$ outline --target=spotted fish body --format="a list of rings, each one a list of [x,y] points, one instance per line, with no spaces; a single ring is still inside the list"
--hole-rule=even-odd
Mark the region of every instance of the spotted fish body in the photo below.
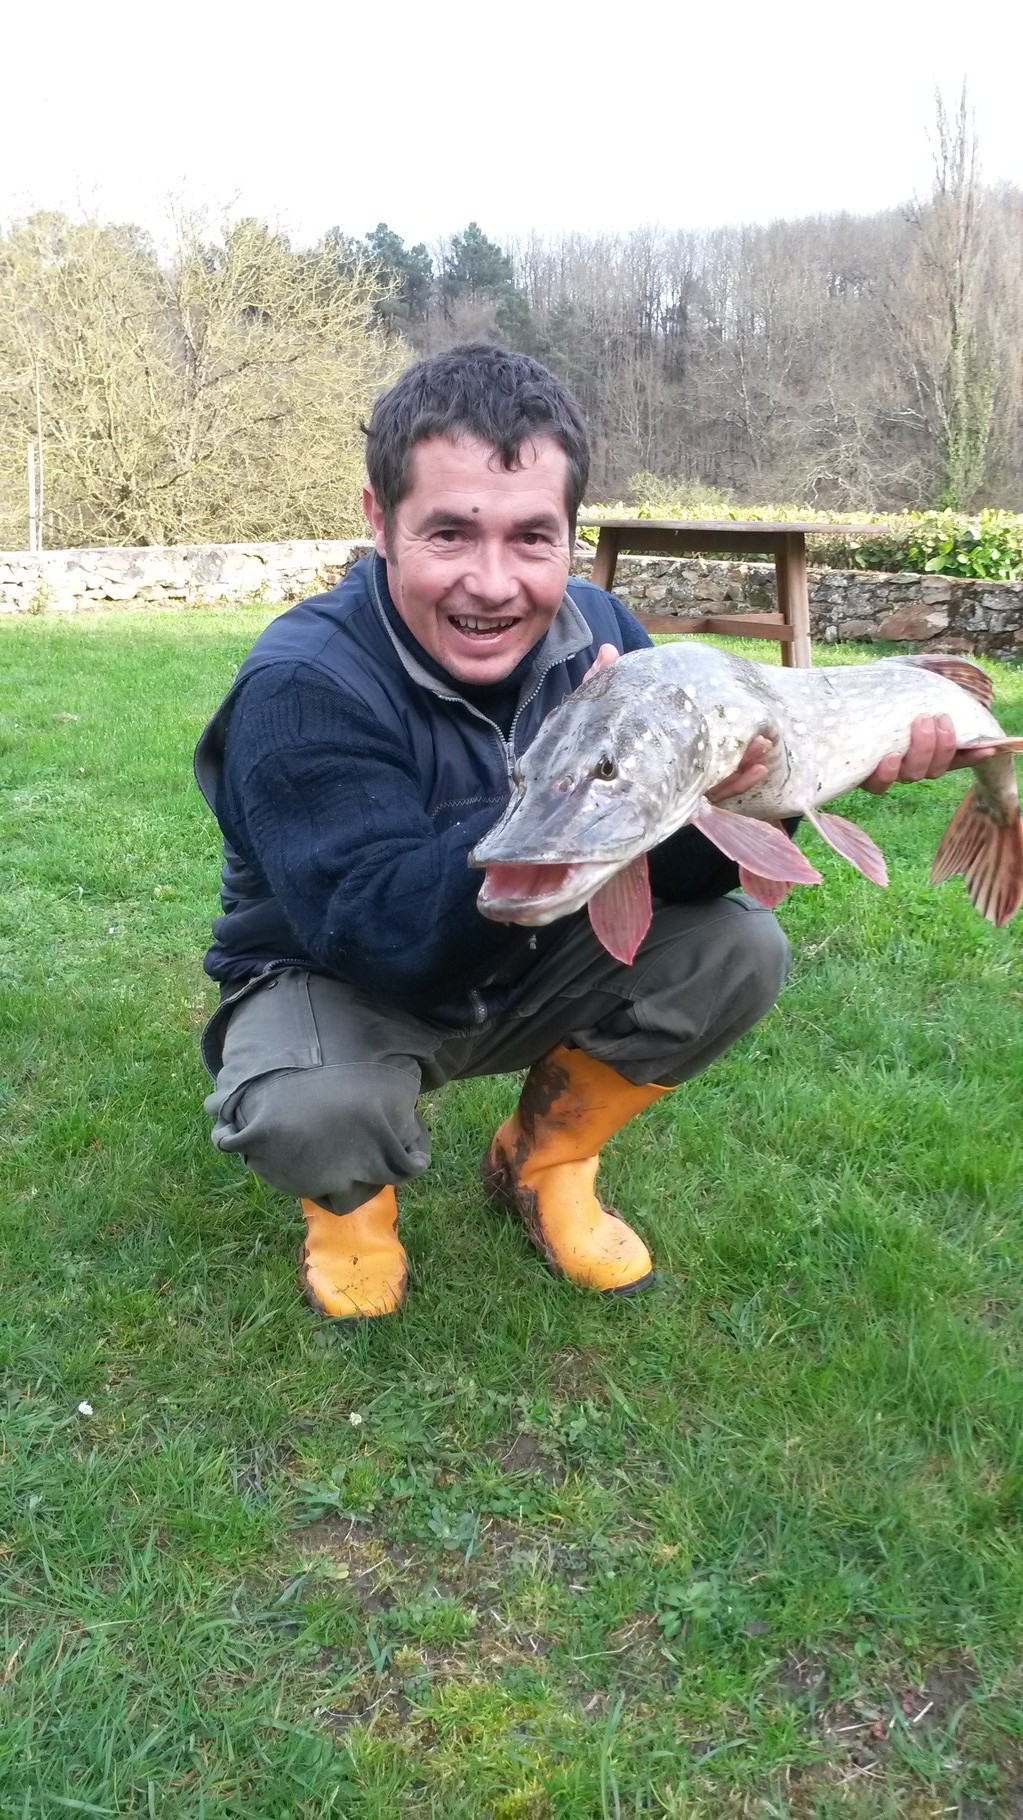
[[[888,882],[882,854],[862,829],[820,807],[869,777],[884,756],[907,751],[916,716],[948,714],[960,748],[997,747],[974,767],[974,784],[945,835],[931,876],[936,880],[962,872],[976,908],[992,922],[1005,923],[1023,901],[1023,832],[1012,757],[1023,741],[1007,739],[988,709],[992,688],[985,671],[961,658],[934,654],[886,659],[866,665],[781,670],[686,641],[626,655],[597,672],[552,712],[520,762],[516,793],[503,816],[469,858],[487,871],[478,906],[487,916],[531,924],[546,923],[588,904],[594,928],[611,953],[630,961],[651,916],[646,853],[688,822],[739,863],[741,883],[764,903],[777,904],[793,882],[820,883],[820,878],[778,824],[789,817],[805,816],[834,848],[878,884]],[[707,802],[707,792],[735,772],[751,740],[759,734],[772,740],[765,780],[721,808]]]

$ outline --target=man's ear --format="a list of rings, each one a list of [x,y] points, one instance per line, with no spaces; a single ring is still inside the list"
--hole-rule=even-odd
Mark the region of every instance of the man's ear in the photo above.
[[[386,559],[388,553],[386,537],[384,515],[371,486],[367,484],[363,490],[363,509],[373,537],[377,554]]]

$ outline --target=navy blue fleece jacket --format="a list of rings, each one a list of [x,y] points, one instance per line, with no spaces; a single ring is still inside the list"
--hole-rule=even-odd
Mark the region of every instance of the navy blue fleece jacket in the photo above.
[[[464,994],[495,981],[510,987],[560,933],[558,924],[536,931],[488,922],[475,906],[482,875],[466,866],[467,854],[497,817],[493,799],[443,827],[424,803],[424,786],[411,747],[376,711],[309,662],[279,658],[242,679],[227,722],[215,809],[226,840],[258,883],[257,898],[280,911],[274,929],[260,915],[258,942],[246,944],[244,916],[224,898],[231,938],[210,950],[207,969],[223,982],[239,981],[281,960],[295,960],[351,980],[376,997],[454,1022],[464,1021]],[[650,856],[654,895],[671,901],[720,895],[737,884],[737,869],[692,829],[677,833]],[[505,683],[486,690],[454,685],[411,638],[385,594],[379,601],[391,634],[418,664],[493,723],[506,738],[535,650]],[[622,651],[646,647],[651,641],[620,603],[605,595]],[[488,1012],[499,1011],[502,992],[486,992]]]

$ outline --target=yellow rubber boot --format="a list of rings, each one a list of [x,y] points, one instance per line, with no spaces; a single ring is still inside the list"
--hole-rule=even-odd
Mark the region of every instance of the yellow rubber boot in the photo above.
[[[404,1299],[407,1282],[407,1259],[397,1235],[398,1210],[394,1186],[385,1186],[372,1198],[348,1214],[338,1217],[310,1199],[301,1203],[308,1228],[300,1256],[300,1274],[305,1295],[314,1309],[329,1320],[349,1320],[375,1318],[398,1311]]]
[[[497,1132],[483,1166],[484,1185],[491,1197],[516,1214],[553,1273],[603,1293],[631,1294],[647,1286],[653,1275],[652,1259],[644,1243],[616,1212],[603,1206],[594,1191],[600,1150],[610,1136],[669,1089],[652,1085],[636,1086],[581,1050],[559,1046],[533,1066],[526,1078],[517,1111]]]

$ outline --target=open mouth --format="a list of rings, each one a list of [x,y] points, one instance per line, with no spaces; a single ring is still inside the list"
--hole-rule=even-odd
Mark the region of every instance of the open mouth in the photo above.
[[[586,863],[564,864],[501,863],[487,866],[484,882],[476,900],[480,911],[491,920],[543,924],[580,906],[610,868]]]
[[[465,615],[449,615],[449,624],[463,637],[482,642],[495,641],[519,624],[516,618],[489,619]]]

